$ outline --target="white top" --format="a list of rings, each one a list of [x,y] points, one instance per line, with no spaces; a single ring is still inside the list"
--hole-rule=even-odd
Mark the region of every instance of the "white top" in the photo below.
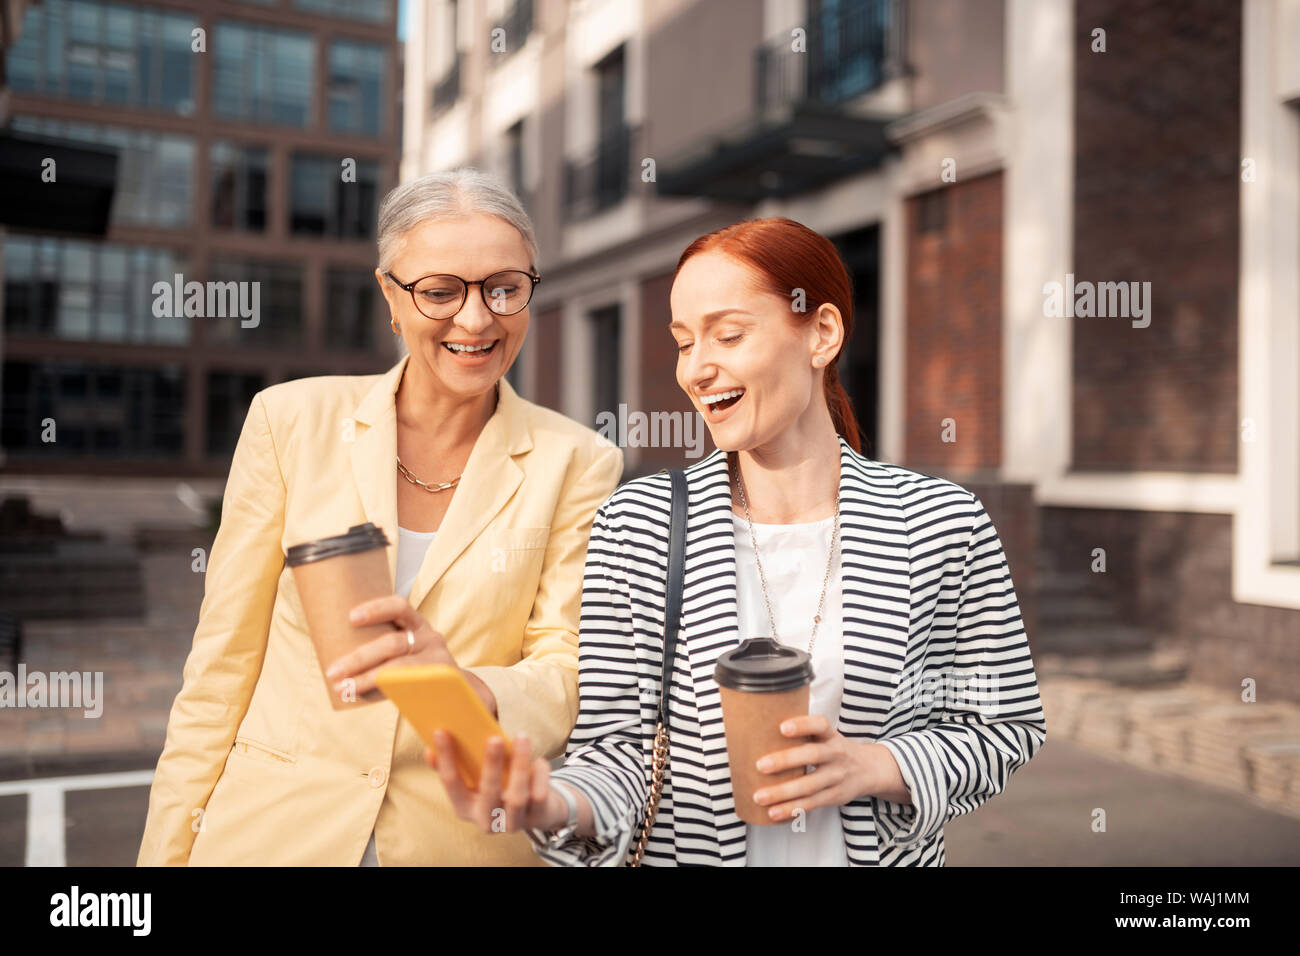
[[[754,530],[768,586],[779,642],[807,651],[826,570],[834,518],[811,523],[780,525],[754,524]],[[747,825],[746,866],[848,866],[848,860],[839,807],[817,807],[804,814],[799,832],[790,820],[771,826]],[[813,653],[814,678],[810,694],[810,712],[827,717],[833,726],[837,724],[844,684],[841,570],[841,548],[837,546]],[[738,610],[741,639],[772,635],[747,521],[733,514],[737,560]]]
[[[395,580],[395,593],[404,596],[408,596],[428,550],[436,537],[437,532],[418,532],[399,527],[399,536]]]
[[[435,539],[437,532],[418,532],[399,527],[399,534],[395,580],[395,593],[404,596],[408,596],[429,548]],[[365,866],[379,866],[373,833],[373,831],[360,865]]]

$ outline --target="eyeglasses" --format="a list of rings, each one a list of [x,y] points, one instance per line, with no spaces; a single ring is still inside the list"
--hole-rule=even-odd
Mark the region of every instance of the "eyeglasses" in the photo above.
[[[488,309],[497,315],[506,316],[516,314],[528,306],[540,276],[517,270],[506,270],[494,274],[482,280],[468,281],[452,274],[437,274],[425,276],[410,283],[403,283],[390,272],[384,273],[390,280],[410,294],[417,310],[427,317],[437,320],[450,319],[458,313],[466,302],[469,285],[479,285],[481,297]]]

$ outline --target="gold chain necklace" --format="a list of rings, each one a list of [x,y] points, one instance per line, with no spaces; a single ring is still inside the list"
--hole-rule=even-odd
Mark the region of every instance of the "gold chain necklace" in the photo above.
[[[398,472],[409,482],[422,487],[429,493],[434,493],[450,489],[456,486],[463,475],[459,475],[450,482],[440,482],[428,483],[420,479],[407,469],[401,461],[400,456],[396,457]]]
[[[739,459],[737,454],[735,469],[737,486],[748,525],[761,585],[769,619],[773,639],[779,641],[766,581],[761,562],[752,520],[746,498],[743,479],[740,472]],[[811,655],[816,638],[833,565],[839,527],[840,505],[839,494],[837,489],[834,517],[832,527],[832,536],[826,571],[816,613],[813,620],[813,627],[807,651]]]

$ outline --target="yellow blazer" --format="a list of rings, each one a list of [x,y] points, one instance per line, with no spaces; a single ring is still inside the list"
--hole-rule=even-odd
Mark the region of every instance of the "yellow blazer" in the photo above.
[[[454,816],[438,774],[423,761],[423,743],[389,700],[338,712],[332,709],[285,552],[293,544],[334,534],[368,519],[388,536],[390,575],[395,577],[398,534],[395,394],[408,357],[381,375],[313,377],[271,386],[255,395],[238,442],[224,494],[221,523],[207,565],[205,594],[181,689],[174,703],[152,790],[138,864],[357,865],[373,830],[382,865],[541,865],[523,834],[486,834]],[[504,732],[529,734],[537,753],[551,758],[561,754],[577,715],[578,630],[585,554],[594,514],[622,476],[623,454],[588,428],[522,399],[502,380],[498,404],[471,452],[462,480],[410,592],[409,601],[445,637],[456,660],[492,688]]]

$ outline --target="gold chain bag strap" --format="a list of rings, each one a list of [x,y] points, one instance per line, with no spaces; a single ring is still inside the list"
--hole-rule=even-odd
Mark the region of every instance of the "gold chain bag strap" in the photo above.
[[[688,499],[686,479],[683,470],[668,470],[672,487],[669,538],[669,559],[667,579],[663,655],[657,725],[652,755],[650,790],[641,833],[629,864],[632,868],[640,866],[657,814],[667,769],[669,742],[668,719],[668,702],[673,665],[681,615]]]

